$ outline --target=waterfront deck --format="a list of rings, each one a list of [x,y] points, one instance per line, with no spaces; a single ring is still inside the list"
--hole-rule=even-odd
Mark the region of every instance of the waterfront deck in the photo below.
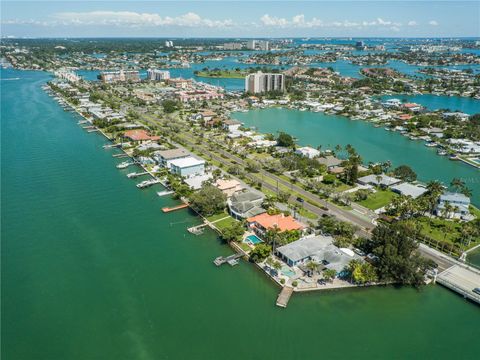
[[[218,257],[214,260],[214,264],[217,266],[221,266],[222,264],[227,263],[232,266],[237,265],[238,263],[238,259],[242,257],[243,255],[244,254],[236,253],[238,254],[234,254],[227,257],[223,257],[223,256]]]
[[[166,213],[182,209],[186,208],[190,205],[188,204],[180,204],[180,205],[173,207],[166,207],[162,208],[162,210],[165,214]]]
[[[288,286],[284,286],[281,291],[277,298],[276,305],[280,307],[286,308],[293,292],[293,287]]]
[[[441,273],[436,277],[436,282],[444,286],[477,303],[480,304],[480,295],[473,292],[472,290],[475,288],[480,288],[480,272],[475,271],[459,265],[454,265]]]

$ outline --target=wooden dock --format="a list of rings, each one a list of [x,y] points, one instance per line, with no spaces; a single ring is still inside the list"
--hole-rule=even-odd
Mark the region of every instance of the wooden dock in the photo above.
[[[113,154],[112,157],[115,158],[124,158],[129,157],[129,155],[124,153],[119,153],[121,154]]]
[[[238,259],[242,257],[243,255],[244,254],[237,253],[224,258],[223,256],[218,257],[213,261],[216,266],[220,266],[225,263],[227,263],[233,266],[237,264],[238,264]]]
[[[142,172],[138,173],[132,172],[134,173],[130,173],[126,175],[129,178],[135,178],[141,176],[150,174],[147,172]]]
[[[286,308],[294,289],[293,288],[293,287],[288,286],[284,286],[281,291],[277,298],[276,305],[280,307]]]
[[[174,211],[186,208],[190,205],[188,204],[180,204],[180,205],[173,207],[166,207],[162,208],[162,210],[165,214],[166,213]]]

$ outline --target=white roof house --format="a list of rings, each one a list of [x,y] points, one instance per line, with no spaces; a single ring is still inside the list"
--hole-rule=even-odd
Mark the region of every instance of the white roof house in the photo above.
[[[302,156],[307,157],[311,159],[320,155],[320,151],[319,150],[306,146],[308,147],[302,147],[295,150],[295,153]]]
[[[424,187],[407,183],[400,183],[402,184],[398,184],[391,187],[391,190],[399,194],[407,196],[410,196],[415,199],[427,192],[428,190]]]
[[[175,174],[179,175],[183,177],[190,177],[198,175],[203,175],[205,170],[205,160],[198,159],[192,156],[188,156],[190,157],[182,158],[171,161],[170,166],[171,166],[170,171]]]
[[[378,186],[383,186],[387,187],[400,183],[402,180],[388,176],[384,174],[376,175],[372,174],[359,178],[357,182],[363,185],[367,185],[368,184]]]
[[[297,266],[312,261],[324,264],[326,268],[332,269],[338,272],[342,271],[349,262],[353,259],[362,260],[360,256],[354,254],[351,250],[343,248],[341,249],[333,245],[333,238],[330,236],[316,235],[318,236],[307,236],[286,245],[280,247],[276,249],[276,254],[290,266]]]

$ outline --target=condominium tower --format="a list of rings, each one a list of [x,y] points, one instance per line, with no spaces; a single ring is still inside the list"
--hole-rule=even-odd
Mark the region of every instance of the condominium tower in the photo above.
[[[266,73],[258,72],[256,73],[247,75],[245,79],[245,90],[246,92],[258,94],[273,91],[277,91],[284,92],[285,88],[284,74],[272,73]]]

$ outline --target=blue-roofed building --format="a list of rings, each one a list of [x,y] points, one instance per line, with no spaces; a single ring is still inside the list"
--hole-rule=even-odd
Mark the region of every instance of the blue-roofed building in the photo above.
[[[470,203],[470,198],[460,193],[446,192],[440,196],[436,210],[436,216],[444,216],[448,218],[451,218],[467,220],[471,220],[472,216],[471,217],[469,209]],[[445,214],[445,208],[447,203],[451,205],[453,209],[449,214]]]

